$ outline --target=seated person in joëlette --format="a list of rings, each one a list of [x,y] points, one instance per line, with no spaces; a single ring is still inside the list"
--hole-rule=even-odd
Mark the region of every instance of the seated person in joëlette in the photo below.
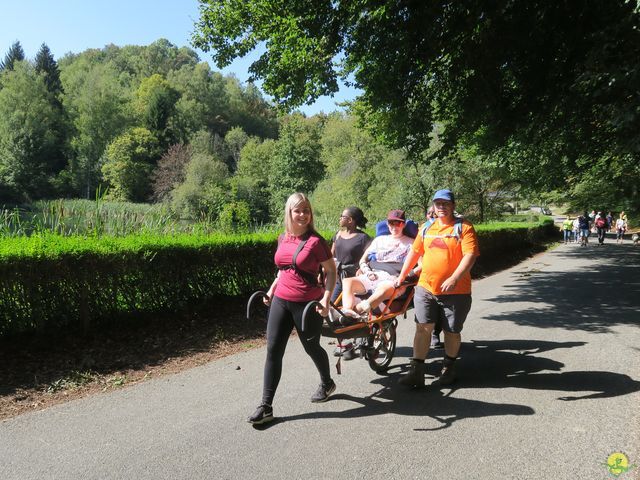
[[[346,316],[361,319],[372,309],[376,308],[383,301],[391,297],[394,291],[394,282],[413,243],[413,239],[403,233],[406,220],[404,210],[391,210],[387,216],[387,222],[390,234],[376,237],[366,249],[359,263],[361,274],[343,280],[342,311]],[[369,299],[358,301],[357,295],[365,295],[370,294]],[[350,323],[347,319],[343,318],[343,323]],[[371,260],[372,255],[376,260]],[[397,292],[399,296],[403,292]]]

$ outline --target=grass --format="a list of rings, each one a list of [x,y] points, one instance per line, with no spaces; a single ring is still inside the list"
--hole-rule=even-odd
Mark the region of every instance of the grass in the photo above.
[[[196,221],[181,218],[163,204],[145,204],[104,200],[98,196],[96,200],[76,199],[66,199],[39,201],[27,206],[9,207],[0,206],[0,237],[26,237],[35,235],[50,234],[68,237],[77,236],[100,237],[122,237],[137,234],[150,234],[164,236],[171,236],[183,234],[196,235],[209,235],[215,233],[227,233],[219,228],[215,223],[204,219]],[[536,225],[547,217],[539,215],[511,215],[504,219],[508,221],[491,221],[476,225],[478,229],[519,228]],[[318,231],[332,235],[338,227],[337,217],[326,215],[320,215],[315,217],[315,226]],[[269,224],[252,225],[249,233],[273,233],[282,231],[281,221]],[[367,231],[371,236],[375,233],[375,221],[370,221]]]

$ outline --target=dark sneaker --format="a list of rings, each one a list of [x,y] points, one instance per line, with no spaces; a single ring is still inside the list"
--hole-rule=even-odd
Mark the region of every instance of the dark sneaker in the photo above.
[[[354,347],[352,344],[350,347],[343,352],[342,357],[345,360],[352,360],[359,356],[356,352]]]
[[[265,404],[261,404],[256,410],[253,415],[250,416],[247,421],[253,425],[257,425],[272,421],[274,417],[273,416],[273,407]]]
[[[360,314],[350,309],[343,309],[343,315],[339,320],[341,325],[347,327],[345,326],[350,326],[367,320],[367,314]]]
[[[450,366],[442,368],[441,373],[439,380],[440,385],[449,385],[453,384],[456,380],[455,368],[454,365],[450,365]]]
[[[329,384],[325,385],[326,384],[320,384],[315,394],[311,398],[311,402],[318,403],[327,401],[330,395],[336,390],[336,384],[332,379]]]

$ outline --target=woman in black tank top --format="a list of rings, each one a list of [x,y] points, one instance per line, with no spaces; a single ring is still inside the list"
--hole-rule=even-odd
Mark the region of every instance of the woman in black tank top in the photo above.
[[[355,276],[358,266],[358,262],[372,238],[360,229],[365,228],[367,220],[364,216],[362,210],[357,207],[347,207],[342,213],[340,220],[340,225],[341,229],[334,235],[332,245],[332,253],[338,264],[338,279],[331,300],[335,301],[342,291],[342,283],[341,279]]]

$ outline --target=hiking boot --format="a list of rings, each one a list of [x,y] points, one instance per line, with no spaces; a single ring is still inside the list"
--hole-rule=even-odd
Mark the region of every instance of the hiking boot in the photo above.
[[[262,403],[256,410],[247,420],[250,424],[257,425],[269,422],[273,420],[273,407]]]
[[[424,376],[425,370],[425,366],[424,362],[420,362],[414,359],[411,359],[409,372],[400,379],[398,383],[401,385],[417,388],[424,387],[425,383]]]
[[[452,365],[446,366],[442,368],[440,376],[438,381],[440,385],[452,385],[456,380],[455,367],[452,363]]]
[[[330,380],[329,384],[320,384],[317,390],[311,398],[311,402],[316,403],[324,402],[328,400],[329,396],[336,390],[336,385],[334,381]]]

